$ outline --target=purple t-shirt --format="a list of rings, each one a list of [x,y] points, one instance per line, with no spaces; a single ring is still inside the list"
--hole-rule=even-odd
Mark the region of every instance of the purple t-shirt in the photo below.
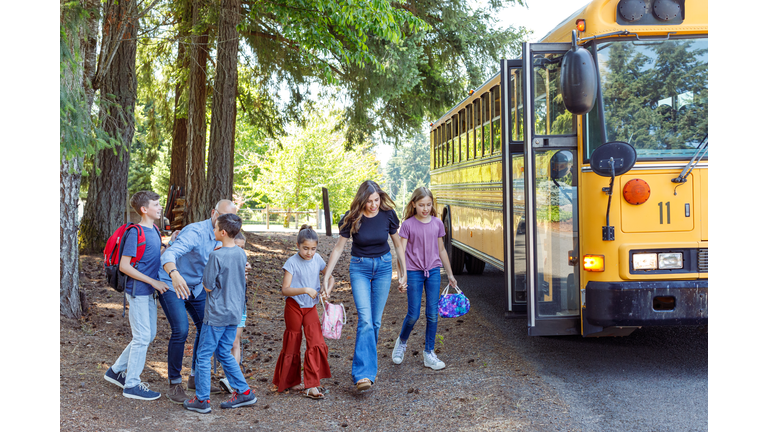
[[[439,255],[438,237],[445,237],[445,229],[443,224],[438,218],[432,217],[428,223],[422,223],[415,216],[407,219],[401,224],[399,236],[408,240],[405,252],[406,260],[406,267],[408,271],[428,271],[434,268],[443,266],[442,265]]]

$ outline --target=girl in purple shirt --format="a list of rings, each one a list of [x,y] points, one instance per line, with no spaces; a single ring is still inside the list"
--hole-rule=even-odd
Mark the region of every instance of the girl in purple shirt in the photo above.
[[[434,351],[434,346],[437,329],[438,311],[438,302],[440,294],[440,268],[444,266],[450,285],[457,286],[444,245],[443,238],[446,234],[443,224],[437,217],[432,192],[421,186],[414,191],[405,211],[404,219],[399,232],[405,250],[407,277],[408,312],[403,322],[403,326],[392,353],[393,362],[398,365],[403,361],[407,340],[419,316],[421,304],[422,290],[426,292],[426,312],[427,322],[423,355],[424,366],[439,370],[445,368],[445,363],[439,360]]]

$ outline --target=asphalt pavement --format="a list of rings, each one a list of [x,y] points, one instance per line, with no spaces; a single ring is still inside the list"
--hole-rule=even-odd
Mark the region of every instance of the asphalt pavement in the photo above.
[[[587,338],[575,336],[532,337],[527,335],[527,319],[505,319],[506,296],[502,272],[487,265],[485,272],[479,276],[461,275],[457,277],[460,287],[470,299],[473,313],[481,313],[500,329],[513,349],[534,367],[542,378],[567,403],[566,422],[569,428],[584,431],[705,431],[708,427],[708,336],[704,327],[644,327],[625,337]]]

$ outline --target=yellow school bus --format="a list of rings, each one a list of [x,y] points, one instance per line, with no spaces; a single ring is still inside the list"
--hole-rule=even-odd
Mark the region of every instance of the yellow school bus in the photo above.
[[[446,243],[454,272],[482,273],[487,263],[504,271],[508,316],[527,316],[529,335],[622,336],[643,326],[708,324],[708,245],[707,204],[708,166],[708,6],[706,0],[595,0],[576,11],[538,42],[522,44],[521,59],[502,59],[497,73],[431,125],[431,187],[446,229]]]

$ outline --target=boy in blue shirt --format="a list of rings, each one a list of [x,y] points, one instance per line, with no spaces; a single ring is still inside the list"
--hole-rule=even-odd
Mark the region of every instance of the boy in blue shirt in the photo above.
[[[250,389],[237,362],[231,352],[238,325],[241,321],[245,300],[246,287],[245,270],[247,259],[246,252],[235,244],[234,238],[241,228],[242,221],[236,214],[223,214],[216,219],[214,234],[216,239],[222,243],[222,247],[211,252],[203,273],[202,283],[207,295],[205,310],[197,353],[195,383],[195,397],[182,403],[186,409],[202,413],[210,413],[210,389],[211,357],[215,352],[230,385],[234,390],[230,399],[219,406],[224,409],[256,404],[257,398]]]
[[[152,191],[141,191],[131,196],[131,205],[141,217],[139,225],[143,228],[146,243],[144,253],[135,268],[130,264],[131,258],[135,257],[138,244],[138,229],[132,228],[127,231],[119,267],[120,271],[127,276],[125,291],[129,306],[129,317],[132,333],[132,340],[124,350],[115,363],[107,371],[104,376],[105,380],[122,388],[124,397],[142,400],[154,400],[160,398],[160,393],[150,390],[145,383],[140,382],[140,375],[144,368],[148,346],[156,336],[157,308],[153,293],[156,289],[160,294],[168,289],[166,284],[146,275],[157,275],[160,267],[160,257],[163,247],[159,233],[154,224],[154,220],[161,218],[163,209],[159,202],[160,196]]]

